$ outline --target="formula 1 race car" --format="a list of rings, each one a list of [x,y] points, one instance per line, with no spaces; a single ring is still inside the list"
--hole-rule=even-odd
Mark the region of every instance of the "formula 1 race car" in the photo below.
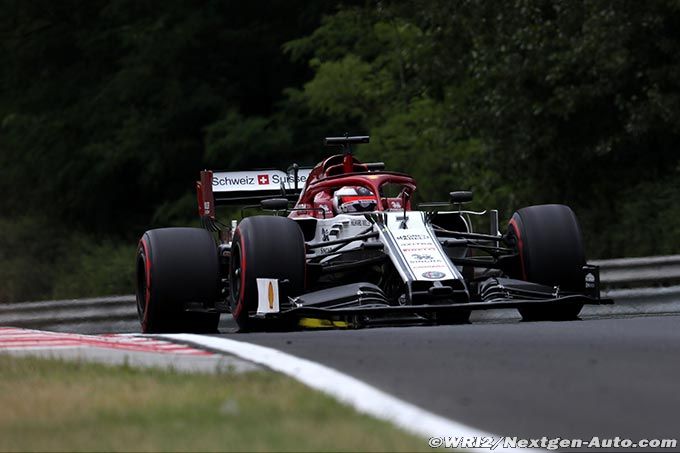
[[[555,204],[524,207],[513,214],[504,233],[499,231],[497,210],[478,212],[464,210],[462,205],[473,200],[471,191],[451,191],[449,201],[411,206],[417,182],[407,174],[385,171],[383,163],[362,163],[350,153],[352,145],[369,142],[369,136],[325,138],[325,144],[343,150],[310,169],[292,165],[287,171],[269,170],[234,172],[202,171],[196,184],[202,228],[163,228],[146,231],[140,240],[136,260],[136,300],[143,332],[216,332],[220,314],[230,312],[241,330],[268,330],[301,326],[352,327],[404,323],[467,324],[472,310],[515,308],[525,320],[575,320],[584,304],[610,303],[600,298],[598,267],[587,265],[578,222],[570,207]],[[255,215],[225,224],[216,219],[216,205],[241,205],[241,210],[257,208],[275,215]],[[488,218],[489,232],[473,232],[473,219]]]

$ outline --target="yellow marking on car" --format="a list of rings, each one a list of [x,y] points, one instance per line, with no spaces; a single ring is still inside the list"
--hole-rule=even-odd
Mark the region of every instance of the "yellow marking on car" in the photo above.
[[[268,287],[268,297],[269,307],[271,311],[274,307],[274,293],[273,286],[271,282],[269,282]]]
[[[312,318],[301,318],[299,321],[299,326],[307,328],[349,328],[350,326],[348,322],[344,321],[330,320],[326,319]]]

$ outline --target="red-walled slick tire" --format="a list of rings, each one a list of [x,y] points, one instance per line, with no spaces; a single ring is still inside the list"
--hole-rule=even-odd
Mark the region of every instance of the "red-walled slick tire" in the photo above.
[[[229,279],[230,283],[232,314],[241,331],[256,330],[269,327],[271,323],[266,324],[252,317],[257,309],[257,278],[266,278],[277,279],[282,283],[285,279],[285,293],[289,296],[299,295],[304,289],[306,256],[304,238],[301,230],[296,222],[285,217],[269,216],[256,216],[246,218],[238,225],[232,241]]]
[[[510,271],[511,277],[550,286],[559,286],[561,291],[584,291],[583,268],[586,262],[581,232],[575,213],[567,206],[554,204],[527,207],[516,211],[509,222],[509,235],[516,245],[518,253],[517,265]],[[552,305],[527,307],[518,309],[524,320],[565,320],[576,319],[583,305],[568,303],[564,305],[556,304]]]
[[[219,319],[219,313],[190,312],[184,310],[186,303],[200,303],[206,306],[214,305],[219,296],[219,264],[217,248],[214,240],[207,230],[195,228],[164,228],[146,231],[139,242],[136,263],[136,296],[138,313],[143,333],[193,332],[197,333],[216,332]]]

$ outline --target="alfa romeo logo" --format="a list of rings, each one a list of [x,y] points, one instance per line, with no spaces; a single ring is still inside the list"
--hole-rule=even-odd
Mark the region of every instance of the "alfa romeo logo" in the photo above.
[[[430,279],[440,279],[446,276],[445,275],[445,274],[441,272],[437,271],[430,271],[422,273],[422,277]]]

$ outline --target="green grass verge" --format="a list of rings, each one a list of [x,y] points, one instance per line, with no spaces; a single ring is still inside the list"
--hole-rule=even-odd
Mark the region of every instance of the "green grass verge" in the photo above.
[[[318,392],[314,391],[287,377],[266,371],[237,374],[183,374],[170,371],[139,369],[31,358],[18,358],[0,354],[0,451],[407,451],[428,450],[426,440],[404,433],[390,424],[359,413]]]

